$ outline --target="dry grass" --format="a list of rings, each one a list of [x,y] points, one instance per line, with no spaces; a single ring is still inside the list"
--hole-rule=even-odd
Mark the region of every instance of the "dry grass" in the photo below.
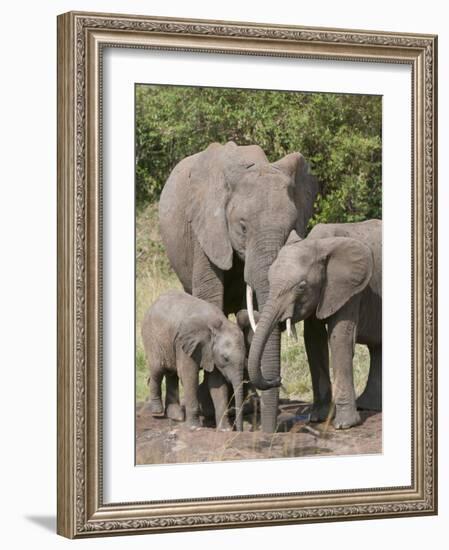
[[[157,204],[151,204],[137,215],[136,226],[136,345],[136,401],[144,401],[148,394],[147,380],[148,372],[140,331],[141,322],[145,312],[161,293],[169,289],[181,288],[179,281],[170,266],[159,234]],[[298,323],[297,328],[300,343],[287,339],[285,332],[282,336],[281,358],[282,364],[282,388],[281,397],[311,401],[312,397],[311,382],[302,336],[302,323]],[[369,354],[366,347],[357,345],[354,363],[354,377],[357,393],[362,391],[366,382],[369,366]]]
[[[282,374],[282,380],[281,397],[292,399],[297,399],[309,402],[312,402],[312,389],[310,373],[303,341],[303,323],[297,323],[296,328],[298,335],[298,342],[292,339],[287,338],[286,333],[282,333],[281,350]],[[354,367],[354,379],[357,396],[361,393],[365,386],[369,370],[369,352],[367,347],[362,345],[357,344],[353,363]]]
[[[140,329],[144,314],[154,301],[165,291],[175,288],[182,288],[180,282],[170,266],[160,237],[158,221],[158,204],[150,204],[147,208],[138,214],[136,221],[136,397],[137,401],[144,401],[148,394],[147,380],[148,376],[148,368],[142,342]]]

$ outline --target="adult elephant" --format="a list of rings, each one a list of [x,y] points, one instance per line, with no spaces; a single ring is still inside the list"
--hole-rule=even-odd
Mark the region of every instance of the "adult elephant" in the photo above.
[[[238,312],[244,304],[246,282],[250,300],[254,289],[258,307],[263,308],[268,295],[268,270],[293,227],[300,235],[304,235],[318,190],[317,180],[310,175],[304,157],[298,153],[292,153],[271,164],[261,148],[255,145],[239,146],[230,142],[224,145],[213,143],[203,151],[186,158],[179,162],[170,175],[161,194],[159,209],[161,235],[171,264],[186,292],[219,306],[226,314]],[[267,342],[262,359],[262,370],[265,382],[262,386],[262,429],[267,432],[274,432],[276,425],[279,392],[277,387],[280,371],[280,330],[276,326]],[[252,310],[253,306],[250,302],[247,309]]]
[[[348,428],[361,422],[357,409],[353,377],[353,356],[355,342],[367,345],[370,352],[370,370],[366,387],[357,403],[360,408],[381,410],[382,366],[382,226],[381,220],[370,220],[365,222],[340,224],[320,224],[314,227],[306,239],[302,239],[293,231],[269,271],[270,293],[263,310],[252,342],[248,363],[249,376],[256,387],[263,385],[263,373],[260,369],[260,360],[265,346],[274,328],[281,321],[298,322],[305,319],[304,334],[307,354],[311,372],[314,400],[311,419],[317,421],[324,420],[328,414],[332,396],[336,406],[334,425],[337,429]],[[332,393],[329,373],[329,341],[335,386]]]

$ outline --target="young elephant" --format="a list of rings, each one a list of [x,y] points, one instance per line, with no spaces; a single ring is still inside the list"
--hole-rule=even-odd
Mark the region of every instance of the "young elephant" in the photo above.
[[[254,333],[252,329],[248,312],[245,308],[236,312],[236,321],[243,334],[245,343],[246,352],[245,365],[243,379],[243,415],[252,414],[258,405],[259,397],[254,387],[249,380],[247,365],[247,359],[251,343]],[[201,414],[207,419],[215,418],[215,412],[213,403],[210,396],[207,379],[200,384],[199,391],[199,396],[200,408]],[[256,324],[259,319],[259,314],[257,310],[253,312]],[[230,399],[231,408],[235,407],[235,399]],[[228,383],[228,392],[232,393],[232,386]]]
[[[184,388],[185,410],[186,421],[191,427],[199,426],[199,406],[198,401],[199,369],[203,368],[214,406],[217,429],[226,429],[230,427],[227,415],[228,397],[227,385],[223,382],[223,378],[233,386],[235,398],[236,412],[235,426],[240,432],[243,427],[242,415],[243,395],[243,375],[245,360],[245,347],[243,335],[240,329],[226,318],[219,308],[202,300],[180,291],[170,291],[161,295],[145,315],[142,326],[142,337],[150,369],[150,410],[154,416],[160,416],[164,414],[161,396],[161,379],[166,376],[166,390],[165,411],[168,417],[177,420],[183,420],[183,413],[179,403],[178,376]]]
[[[268,336],[279,321],[297,322],[305,319],[304,333],[306,349],[311,371],[314,399],[311,421],[321,421],[327,417],[332,397],[329,369],[329,342],[334,378],[333,398],[336,406],[334,426],[339,429],[352,427],[360,422],[360,416],[357,410],[353,377],[353,358],[355,342],[365,344],[369,347],[371,361],[367,387],[358,401],[359,408],[381,410],[382,306],[382,225],[378,219],[364,222],[341,224],[318,224],[303,241],[293,230],[269,271],[270,292],[254,337],[250,352],[248,367],[251,380],[257,387],[268,384],[277,385],[279,380],[265,381],[261,375],[260,361]]]

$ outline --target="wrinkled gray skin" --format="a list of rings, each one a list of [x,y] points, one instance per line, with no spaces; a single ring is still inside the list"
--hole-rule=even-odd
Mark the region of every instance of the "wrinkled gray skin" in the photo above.
[[[236,315],[236,320],[239,327],[242,331],[244,335],[245,344],[248,356],[254,334],[250,323],[248,311],[245,309],[241,309]],[[260,319],[260,315],[258,311],[254,311],[254,319],[257,325]]]
[[[254,337],[249,356],[248,367],[251,380],[257,388],[262,378],[260,362],[267,339],[278,322],[291,318],[294,323],[305,319],[304,332],[306,349],[311,372],[314,397],[311,421],[322,421],[327,417],[332,397],[331,383],[329,376],[329,352],[330,348],[334,380],[333,397],[336,405],[334,425],[338,429],[352,427],[360,422],[360,416],[357,410],[352,365],[355,343],[365,344],[369,348],[371,360],[367,385],[357,404],[361,408],[381,411],[382,303],[382,226],[380,220],[371,220],[366,222],[342,224],[322,224],[315,226],[306,239],[301,239],[293,231],[269,271],[270,292]]]
[[[271,165],[259,146],[238,146],[230,141],[225,145],[213,143],[205,150],[183,160],[174,168],[162,191],[159,208],[161,234],[171,265],[181,281],[185,291],[219,307],[225,314],[236,313],[245,305],[245,281],[254,289],[259,311],[268,297],[268,270],[293,228],[303,236],[310,217],[318,188],[315,178],[308,174],[308,166],[301,154],[292,153]],[[277,326],[271,333],[262,358],[262,369],[264,380],[262,399],[262,430],[273,433],[276,425],[279,391],[277,386],[280,373],[280,332]]]
[[[177,420],[183,420],[184,415],[179,402],[178,378],[181,378],[184,390],[185,419],[190,427],[199,427],[199,405],[198,401],[199,369],[204,369],[215,411],[217,429],[230,429],[227,413],[228,398],[227,387],[220,382],[222,378],[231,384],[234,390],[236,411],[235,427],[242,432],[243,378],[246,351],[243,334],[237,325],[228,320],[219,308],[202,300],[180,291],[170,291],[161,295],[146,313],[142,325],[142,335],[144,346],[150,369],[150,411],[155,416],[162,416],[164,412],[161,393],[162,378],[166,376],[166,389],[165,412],[168,417]]]
[[[249,380],[249,376],[247,368],[247,360],[251,343],[254,333],[251,326],[247,310],[243,309],[236,314],[236,321],[243,334],[245,343],[246,354],[245,361],[245,365],[243,377],[243,414],[250,414],[254,413],[259,401],[259,397],[256,390]],[[199,392],[200,412],[207,420],[215,417],[214,406],[208,388],[207,381],[204,381],[199,388]],[[228,383],[228,394],[232,397],[227,401],[230,408],[235,407],[235,400],[233,396],[233,387]],[[260,317],[259,311],[254,311],[254,317],[256,324]]]

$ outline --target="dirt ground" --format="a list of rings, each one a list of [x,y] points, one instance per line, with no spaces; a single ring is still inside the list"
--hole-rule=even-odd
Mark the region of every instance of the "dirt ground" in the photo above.
[[[192,431],[183,424],[164,418],[153,418],[142,403],[137,403],[136,414],[136,464],[180,463],[296,457],[321,455],[326,456],[382,453],[382,413],[361,412],[362,424],[347,430],[335,430],[330,423],[308,424],[308,411],[311,405],[297,401],[281,400],[278,432],[274,434],[264,434],[258,429],[258,420],[254,414],[245,417],[244,432],[221,432],[211,427],[200,428]]]

